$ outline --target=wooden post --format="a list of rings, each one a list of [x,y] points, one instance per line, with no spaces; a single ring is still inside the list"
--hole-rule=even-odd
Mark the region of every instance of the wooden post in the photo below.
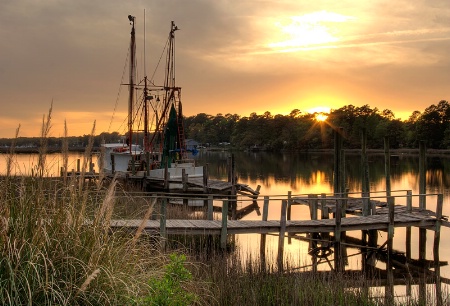
[[[131,165],[132,175],[135,175],[136,173],[135,157],[135,155],[131,155]]]
[[[292,201],[292,191],[288,191],[288,195],[287,210],[287,220],[291,221],[291,217]],[[288,234],[288,244],[290,245],[292,242],[292,236],[289,232]]]
[[[208,193],[208,165],[207,163],[204,167],[203,165],[203,191],[204,193]]]
[[[150,172],[151,168],[150,170],[151,165],[150,160],[150,152],[146,151],[145,156],[146,166],[145,170],[146,172],[146,176],[150,176]]]
[[[183,192],[186,192],[188,188],[187,185],[187,178],[186,169],[184,168],[182,168],[182,178],[181,176],[182,182],[182,188]]]
[[[163,251],[164,251],[166,247],[167,234],[166,227],[166,215],[167,209],[166,211],[167,202],[167,198],[165,197],[161,199],[160,216],[160,227],[161,247]]]
[[[111,154],[111,164],[112,174],[116,173],[115,172],[115,155],[113,154]]]
[[[419,144],[419,209],[426,209],[426,153],[426,147],[424,141],[420,141]],[[426,260],[426,229],[419,228],[419,260]],[[419,282],[419,302],[426,303],[426,284],[425,280],[426,276],[425,268],[421,274]]]
[[[266,248],[266,234],[261,234],[260,249],[261,269],[263,271],[265,271],[266,267],[265,246]],[[269,201],[269,197],[265,195],[264,199],[263,212],[262,217],[262,221],[267,221],[268,217],[268,211]]]
[[[343,199],[342,208],[343,217],[347,216],[346,215],[347,205],[347,199],[348,195],[345,193],[348,193],[348,189],[346,187],[346,179],[345,160],[345,151],[341,149],[341,161],[340,166],[341,164],[340,181],[340,190],[339,192],[341,197],[345,199]]]
[[[291,212],[292,196],[292,191],[288,191],[288,195],[287,198],[288,196],[287,209],[287,220],[291,220]]]
[[[411,261],[411,236],[412,232],[411,230],[411,226],[407,226],[409,227],[406,227],[406,242],[405,249],[406,261],[409,262]],[[408,190],[407,193],[406,201],[407,213],[411,213],[412,211],[412,190]],[[408,276],[406,280],[407,281],[406,286],[406,292],[407,296],[411,296],[412,294],[412,286],[411,288],[412,277]]]
[[[309,201],[308,201],[310,212],[310,216],[311,220],[317,220],[318,216],[317,212],[318,206],[318,196],[315,194],[310,194],[308,195]]]
[[[342,260],[341,239],[341,216],[342,218],[341,209],[341,201],[337,199],[336,200],[336,204],[335,223],[335,228],[334,239],[335,241],[334,246],[334,250],[335,256],[334,254],[335,271],[339,273],[342,272]]]
[[[232,220],[236,220],[237,218],[237,213],[236,215],[237,209],[237,196],[236,185],[235,166],[235,160],[233,152],[231,155],[231,196],[232,194],[231,206]]]
[[[362,212],[363,216],[368,216],[370,213],[370,199],[369,201],[370,194],[369,171],[367,152],[367,132],[365,128],[363,128],[362,133],[362,139],[361,158],[362,180],[362,197],[363,205]]]
[[[80,171],[80,159],[77,159],[77,173],[81,172]]]
[[[317,220],[318,199],[317,195],[311,194],[307,196],[310,200],[309,199],[310,214],[311,220]],[[317,233],[312,233],[309,235],[311,239],[310,238],[309,249],[314,251],[317,247]],[[317,253],[313,251],[312,256],[312,270],[313,272],[317,272]]]
[[[363,205],[362,212],[363,216],[374,215],[376,214],[376,206],[375,202],[371,203],[370,198],[370,191],[369,172],[368,159],[366,150],[367,138],[367,132],[364,127],[362,135],[362,157],[361,161],[362,171],[362,201]],[[362,242],[364,246],[370,246],[366,254],[362,256],[362,266],[365,277],[371,277],[374,271],[376,263],[375,253],[372,249],[377,247],[378,230],[362,230]]]
[[[406,252],[406,256],[407,260],[411,260],[411,228],[409,225],[406,229]],[[411,213],[412,211],[412,190],[408,190],[407,192],[406,205],[407,213]]]
[[[329,219],[329,209],[327,205],[326,194],[322,192],[321,197],[320,203],[321,207],[321,219]],[[326,246],[329,247],[329,243],[328,243],[330,235],[330,233],[328,232],[323,232],[321,233],[320,233],[322,241],[322,246]]]
[[[389,197],[391,196],[391,186],[390,167],[390,150],[389,137],[385,136],[384,139],[384,144],[385,164],[385,172],[386,192],[386,196]]]
[[[258,198],[260,193],[261,185],[257,185],[256,189],[255,190],[255,194],[256,195],[250,196],[253,200],[251,205],[254,207],[256,212],[258,216],[261,216],[260,208],[257,201]]]
[[[203,191],[206,195],[208,192],[208,164],[207,164],[202,168],[203,170]],[[204,200],[204,206],[208,206],[208,215],[209,213],[209,198],[208,196],[208,200]]]
[[[342,156],[341,158],[342,150],[342,138],[343,128],[341,127],[335,130],[334,131],[334,168],[333,185],[334,193],[335,197],[338,193],[340,193],[342,188],[340,187],[342,186],[341,177],[342,172],[341,168]]]
[[[211,195],[208,196],[207,205],[207,219],[209,220],[213,220],[213,196]]]
[[[211,195],[209,195],[207,200],[205,200],[207,207],[207,220],[212,220],[214,219],[213,208],[214,210],[213,203],[213,196]],[[212,253],[213,247],[213,235],[209,234],[208,236],[207,234],[207,258],[209,259]]]
[[[228,200],[224,200],[223,202],[222,209],[222,220],[221,237],[220,241],[221,243],[221,247],[224,251],[226,249],[227,235],[227,231],[228,211]]]
[[[164,189],[168,190],[169,188],[169,183],[170,175],[168,171],[168,163],[166,160],[164,167],[165,165],[164,170]]]
[[[277,260],[278,272],[283,272],[283,263],[284,243],[284,238],[286,230],[286,218],[287,204],[287,200],[282,200],[281,210],[280,229],[278,247],[278,253]]]
[[[393,248],[394,226],[394,208],[395,204],[394,202],[394,198],[390,196],[387,198],[388,202],[389,214],[388,239],[387,244],[387,261],[386,265],[387,279],[387,284],[385,290],[385,305],[392,305],[394,300],[394,278],[393,274],[392,255]]]
[[[439,306],[443,305],[442,292],[441,284],[440,267],[439,247],[440,241],[441,218],[442,218],[443,195],[439,194],[437,197],[436,216],[436,225],[435,230],[433,250],[434,260],[435,279],[436,297],[436,305]]]
[[[425,143],[424,141],[420,141],[419,146],[419,197],[419,208],[422,209],[426,209],[426,196],[425,198],[426,190],[426,148]]]
[[[227,159],[227,170],[228,182],[230,182],[231,184],[232,179],[232,175],[231,171],[232,173],[231,166],[231,157],[230,155]]]
[[[327,206],[326,199],[326,195],[327,194],[323,193],[321,195],[321,219],[329,219],[329,208]]]

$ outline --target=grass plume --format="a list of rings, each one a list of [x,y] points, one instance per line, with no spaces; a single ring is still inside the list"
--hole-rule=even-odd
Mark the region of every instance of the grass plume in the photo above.
[[[132,236],[123,231],[109,232],[109,223],[113,215],[116,183],[114,179],[108,189],[92,190],[88,184],[78,184],[76,176],[66,180],[52,179],[46,176],[47,138],[50,132],[52,107],[43,119],[38,164],[29,176],[13,176],[10,170],[6,176],[0,177],[0,284],[0,305],[7,305],[94,305],[127,305],[137,297],[149,292],[148,280],[164,268],[160,264],[164,255],[158,252],[144,239],[138,243],[131,245]],[[84,165],[89,162],[85,160]]]
[[[14,159],[15,150],[16,146],[16,143],[19,136],[20,126],[21,128],[20,123],[17,129],[16,128],[15,136],[12,141],[7,157],[6,164],[6,177],[9,178],[12,174],[12,167]]]
[[[48,138],[50,134],[51,126],[51,122],[53,106],[53,99],[49,110],[47,116],[43,115],[41,129],[40,143],[39,150],[39,156],[37,168],[37,172],[40,177],[43,177],[46,169],[46,161],[48,146]]]
[[[64,120],[64,135],[62,139],[62,150],[61,150],[63,161],[63,173],[62,173],[64,181],[65,182],[67,181],[67,177],[68,165],[69,164],[68,160],[69,152],[68,133],[68,129],[66,120]]]

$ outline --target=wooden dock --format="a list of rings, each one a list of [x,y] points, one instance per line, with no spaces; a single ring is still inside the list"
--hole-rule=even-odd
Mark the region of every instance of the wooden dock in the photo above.
[[[424,280],[420,282],[419,295],[424,298],[425,284],[431,281],[436,284],[436,294],[440,293],[442,281],[450,284],[450,280],[440,277],[440,267],[449,263],[440,261],[439,253],[440,233],[441,226],[450,227],[450,223],[442,216],[443,194],[429,194],[413,195],[410,190],[400,195],[369,198],[355,198],[339,196],[310,195],[294,197],[289,192],[288,197],[272,199],[267,196],[258,201],[263,203],[261,220],[235,220],[231,212],[229,203],[236,202],[236,199],[227,199],[222,201],[221,216],[219,220],[213,218],[214,214],[213,198],[210,194],[207,200],[201,199],[207,203],[206,220],[194,219],[189,220],[166,219],[166,207],[172,194],[165,197],[158,197],[160,207],[158,220],[111,220],[110,224],[111,230],[135,231],[139,228],[144,229],[147,234],[161,237],[161,245],[164,249],[169,235],[220,235],[220,247],[225,250],[230,236],[237,234],[259,234],[261,266],[265,269],[266,239],[267,234],[278,236],[278,251],[276,265],[279,271],[283,271],[285,241],[292,239],[301,239],[309,241],[309,248],[312,261],[311,268],[313,273],[318,271],[317,264],[327,262],[332,272],[346,273],[347,247],[352,244],[361,249],[361,272],[369,279],[375,275],[381,276],[386,286],[386,296],[392,297],[393,287],[401,278],[406,279],[407,289],[410,293],[412,281],[419,278]],[[426,244],[419,242],[419,259],[411,259],[411,227],[419,228],[420,236],[428,230],[434,233],[433,246],[433,260],[426,260]],[[406,228],[406,251],[403,255],[393,249],[394,230],[400,228]],[[309,205],[310,219],[302,220],[292,220],[290,210],[295,205]],[[436,201],[435,211],[412,206],[412,197],[419,197],[422,202],[431,197]],[[280,218],[276,220],[268,220],[269,202],[281,208]],[[359,231],[363,236],[356,244],[353,237],[347,237],[345,233]],[[387,232],[385,243],[378,243],[378,231]],[[386,269],[382,273],[376,266],[377,259],[386,263]],[[364,206],[376,203],[372,208],[369,215],[363,214]],[[394,204],[399,197],[406,201],[406,205]],[[258,205],[256,197],[248,207]]]
[[[438,194],[420,196],[437,196],[436,213],[430,210],[412,206],[412,193],[408,191],[401,195],[393,196],[389,198],[407,198],[407,205],[395,205],[395,201],[381,201],[384,197],[380,196],[369,199],[370,203],[376,203],[377,208],[369,215],[364,216],[361,214],[364,198],[341,197],[312,195],[296,197],[289,194],[285,200],[281,199],[273,200],[264,196],[263,215],[261,220],[230,220],[228,204],[232,200],[224,200],[221,210],[222,214],[221,220],[213,220],[213,197],[203,198],[208,206],[208,220],[165,220],[165,216],[160,220],[114,220],[110,223],[112,228],[127,228],[132,229],[143,225],[147,231],[159,231],[163,225],[167,234],[221,234],[226,219],[227,233],[232,234],[252,233],[263,234],[283,231],[287,233],[307,233],[336,232],[336,226],[340,226],[340,231],[387,230],[391,227],[418,227],[426,229],[435,229],[437,225],[450,226],[446,216],[442,216],[442,195]],[[292,220],[289,211],[293,205],[309,205],[311,219],[305,220]],[[281,201],[281,211],[287,210],[280,220],[268,220],[268,205],[275,201]],[[165,195],[158,194],[163,204],[170,198],[187,195],[170,193]],[[248,206],[259,210],[256,191],[254,199]],[[319,220],[317,210],[323,210]],[[329,218],[330,212],[335,217]],[[161,224],[162,220],[166,224]],[[246,210],[245,206],[242,210]]]
[[[213,235],[221,235],[223,225],[221,220],[166,220],[165,228],[167,234],[179,234],[194,235],[198,234]],[[227,234],[265,234],[279,232],[282,228],[282,222],[278,220],[260,221],[262,220],[227,220]],[[364,217],[360,216],[356,217],[341,218],[340,231],[371,230],[388,230],[389,226],[389,214],[382,214],[380,215],[373,215]],[[309,233],[334,232],[336,228],[336,219],[322,219],[320,220],[307,220],[287,221],[284,227],[285,233],[298,233],[296,234]],[[397,213],[394,217],[394,227],[403,227],[414,226],[429,229],[433,229],[436,225],[437,218],[433,216],[423,215],[415,213]],[[159,232],[161,227],[160,220],[111,220],[111,228],[115,229],[120,228],[137,229],[145,221],[144,230],[152,232]]]

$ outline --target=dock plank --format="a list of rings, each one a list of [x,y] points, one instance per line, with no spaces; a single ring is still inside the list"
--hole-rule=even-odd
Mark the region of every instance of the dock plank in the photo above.
[[[222,224],[220,220],[180,220],[175,219],[166,221],[166,229],[168,234],[202,234],[206,233],[211,234],[220,234]],[[266,233],[279,232],[280,228],[280,221],[274,220],[265,221],[255,220],[228,220],[227,225],[227,230],[229,234],[249,233]],[[387,214],[379,214],[362,217],[363,216],[354,216],[341,219],[341,231],[364,230],[376,229],[379,230],[384,230],[388,228],[389,222]],[[286,232],[291,233],[304,233],[333,232],[335,229],[335,219],[321,219],[319,220],[292,220],[286,222]],[[401,213],[395,214],[394,223],[395,227],[417,226],[432,229],[435,225],[437,219],[433,216],[414,212],[410,213]],[[137,229],[143,220],[112,220],[110,225],[112,229],[125,228],[131,230]],[[150,231],[159,231],[160,225],[160,220],[147,220],[145,223],[145,230]]]

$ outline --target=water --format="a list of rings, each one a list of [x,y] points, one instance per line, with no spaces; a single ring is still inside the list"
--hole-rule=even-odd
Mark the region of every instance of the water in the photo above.
[[[286,153],[250,152],[235,152],[236,170],[239,183],[244,183],[254,188],[261,184],[261,195],[286,195],[289,190],[293,195],[308,194],[332,193],[333,187],[333,154],[308,154]],[[419,194],[419,159],[417,155],[392,155],[391,164],[391,190],[412,190],[413,194]],[[427,168],[426,177],[427,193],[444,193],[443,215],[450,216],[449,194],[450,186],[450,157],[442,156],[428,156],[427,161]],[[286,238],[285,243],[285,258],[289,258],[289,266],[294,267],[311,267],[312,257],[308,255],[308,242],[292,239],[289,244]],[[208,163],[211,177],[226,179],[227,159],[230,153],[226,152],[206,152],[201,153],[197,161],[202,164]],[[371,194],[386,190],[384,163],[384,155],[369,155],[369,170]],[[346,166],[347,186],[351,191],[360,192],[361,188],[361,156],[347,154],[345,160]],[[237,241],[241,251],[254,258],[259,255],[259,235],[239,235]],[[450,228],[441,227],[440,261],[450,261]],[[358,248],[348,248],[348,264],[345,269],[361,270],[362,259]],[[406,228],[396,228],[394,236],[394,249],[403,253],[406,249]],[[268,236],[267,249],[267,256],[271,257],[272,262],[276,262],[278,236]],[[309,209],[305,206],[293,206],[292,219],[309,219]],[[412,228],[412,259],[418,259],[419,255],[418,237],[419,233],[417,228]],[[434,232],[427,230],[427,240],[426,259],[433,260],[433,244]],[[269,220],[280,220],[280,200],[279,203],[270,204],[269,215]],[[437,196],[432,196],[427,199],[427,208],[435,212]],[[406,290],[405,286],[396,286],[395,293],[399,300],[405,295]],[[450,277],[450,267],[444,265],[441,269],[441,276]],[[387,239],[387,233],[379,232],[378,243],[383,244]],[[323,260],[317,270],[330,270],[328,262]],[[248,219],[261,220],[260,216],[254,212],[243,218]],[[360,231],[346,232],[350,236],[357,238],[362,237]],[[406,204],[406,198],[396,198],[396,204]],[[377,262],[377,268],[385,269],[385,263]],[[418,207],[418,197],[413,197],[413,206]]]
[[[286,196],[289,190],[294,195],[332,193],[333,154],[270,153],[266,152],[235,152],[235,166],[238,182],[246,184],[253,188],[261,184],[261,197],[267,195],[273,197],[279,195]],[[418,156],[401,154],[392,156],[391,163],[391,182],[392,190],[412,190],[413,194],[419,194],[419,163]],[[450,157],[442,156],[428,156],[427,161],[427,171],[426,175],[427,193],[444,193],[443,215],[450,216],[449,194],[450,186]],[[198,165],[208,164],[210,178],[227,180],[227,162],[230,152],[202,151],[195,158]],[[291,239],[285,242],[285,256],[291,267],[307,267],[311,265],[311,258],[308,254],[308,243],[297,239]],[[384,155],[369,155],[369,165],[370,187],[372,192],[385,190]],[[352,191],[360,192],[361,188],[361,163],[359,155],[346,154],[346,165],[347,187]],[[259,235],[240,235],[236,238],[237,246],[244,255],[255,258],[259,257]],[[37,163],[37,154],[17,154],[14,159],[13,173],[29,175]],[[441,227],[440,261],[450,261],[450,228]],[[63,162],[61,154],[48,154],[46,161],[49,176],[58,176]],[[358,249],[348,248],[349,257],[347,269],[361,269],[361,257]],[[267,235],[267,259],[276,262],[278,237]],[[405,252],[405,228],[395,229],[394,249]],[[293,206],[292,219],[309,219],[309,209],[305,206]],[[269,220],[279,220],[281,201],[274,200],[269,207]],[[412,229],[412,258],[418,259],[418,229]],[[433,232],[427,231],[427,246],[426,259],[433,259]],[[77,168],[77,159],[82,159],[83,155],[78,153],[70,153],[69,158],[69,170]],[[6,155],[0,155],[0,174],[6,173]],[[427,208],[435,211],[436,197],[429,197],[427,201]],[[261,220],[255,210],[243,218],[249,220]],[[443,266],[441,270],[442,277],[450,277],[450,266]],[[378,244],[385,243],[388,234],[380,231]],[[326,261],[319,265],[318,270],[330,270],[329,266]],[[403,294],[404,288],[396,286],[396,294]],[[356,238],[360,238],[360,232],[347,233]],[[248,202],[238,202],[238,208],[245,206]],[[418,206],[418,198],[413,198],[413,206]],[[404,204],[405,199],[397,199],[395,203]],[[384,268],[384,263],[378,262],[377,267]]]
[[[31,175],[37,168],[39,156],[38,154],[15,154],[13,158],[11,170],[13,175]],[[64,163],[62,154],[58,153],[53,153],[45,155],[45,175],[53,177],[60,176],[60,170]],[[68,170],[71,171],[72,169],[77,170],[77,160],[80,160],[80,167],[83,167],[83,153],[68,153]],[[7,160],[8,154],[0,154],[0,175],[4,175],[7,171]],[[93,155],[92,161],[96,166],[97,156]],[[98,172],[98,168],[93,168],[97,170]]]

